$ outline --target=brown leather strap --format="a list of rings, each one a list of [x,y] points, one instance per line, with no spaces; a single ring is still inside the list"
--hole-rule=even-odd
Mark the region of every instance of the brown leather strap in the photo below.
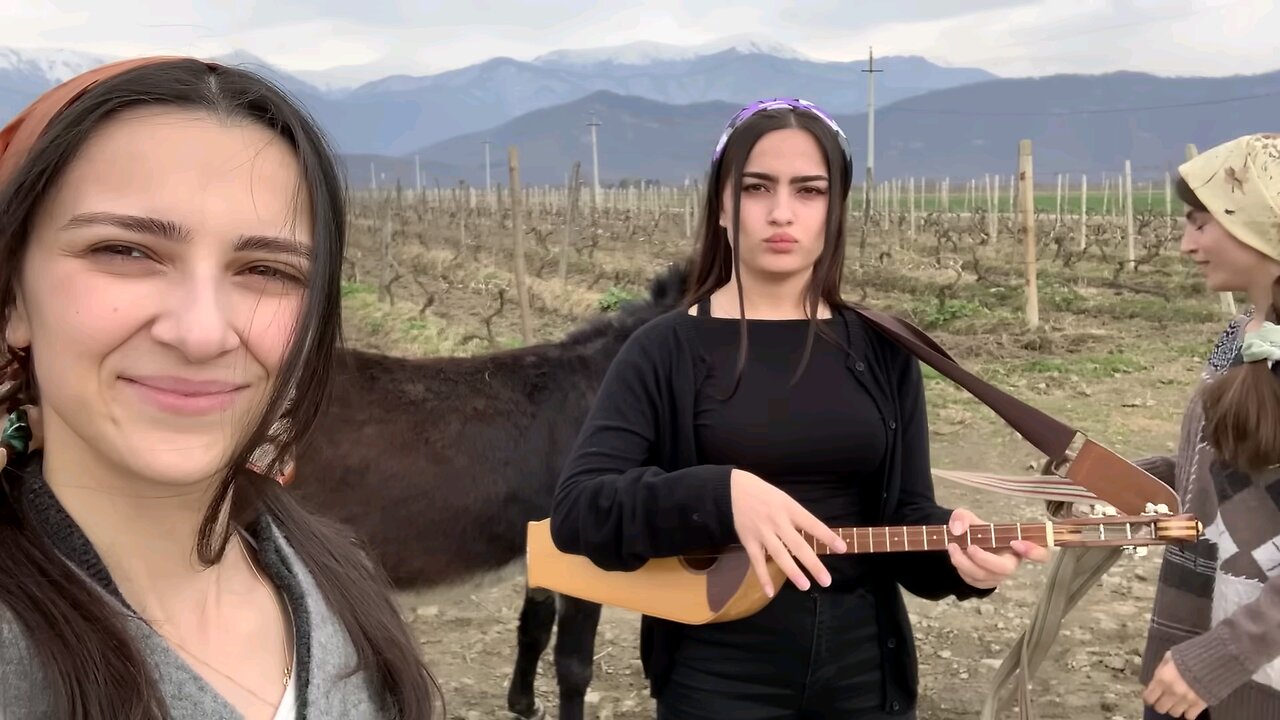
[[[1167,505],[1172,513],[1180,512],[1178,497],[1168,486],[1141,468],[1092,440],[1086,439],[1075,458],[1069,455],[1072,444],[1083,433],[1057,419],[990,385],[962,367],[935,341],[923,331],[906,320],[877,311],[855,306],[853,310],[917,357],[959,385],[990,408],[1031,444],[1047,456],[1055,469],[1070,461],[1065,477],[1093,492],[1099,498],[1127,514],[1140,514],[1148,502]]]
[[[1075,429],[1039,410],[986,383],[959,365],[948,353],[923,331],[905,320],[866,308],[853,308],[870,322],[897,340],[917,357],[955,382],[993,410],[1035,447],[1056,463],[1063,458],[1077,434]]]

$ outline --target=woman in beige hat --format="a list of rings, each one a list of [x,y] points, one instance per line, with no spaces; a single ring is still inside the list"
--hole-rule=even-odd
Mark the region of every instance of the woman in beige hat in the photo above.
[[[1280,290],[1280,135],[1258,134],[1238,138],[1208,151],[1179,167],[1178,193],[1188,207],[1181,249],[1203,271],[1209,290],[1247,293],[1250,309],[1230,323],[1213,349],[1184,417],[1174,483],[1183,505],[1205,523],[1205,538],[1192,546],[1165,548],[1141,675],[1146,720],[1173,718],[1232,720],[1280,719],[1280,366],[1280,327],[1276,324]]]

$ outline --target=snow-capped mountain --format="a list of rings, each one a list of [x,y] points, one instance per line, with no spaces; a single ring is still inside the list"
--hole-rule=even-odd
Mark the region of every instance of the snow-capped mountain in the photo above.
[[[732,50],[742,54],[762,54],[790,60],[812,60],[807,56],[785,44],[744,35],[726,37],[698,45],[684,46],[658,42],[642,41],[622,45],[580,49],[557,50],[535,57],[532,62],[539,65],[563,67],[580,67],[600,64],[641,65],[663,62],[683,61]]]
[[[373,72],[384,63],[336,69],[330,77],[322,71],[292,72],[245,51],[230,52],[214,59],[265,74],[299,98],[320,121],[341,151],[351,153],[403,154],[479,129],[494,127],[525,114],[572,102],[601,91],[679,106],[718,100],[737,105],[755,98],[784,95],[810,98],[833,112],[855,112],[866,106],[864,61],[834,62],[811,60],[791,48],[764,39],[739,36],[688,47],[657,43],[635,43],[618,47],[551,52],[532,62],[502,57],[438,73],[392,74],[384,71],[372,81],[347,90],[339,78],[360,70]],[[0,118],[12,117],[43,91],[71,75],[110,58],[68,51],[0,50]],[[941,68],[923,58],[885,56],[876,62],[887,71],[876,82],[877,101],[886,104],[933,90],[992,79],[992,74],[976,68]]]
[[[10,48],[0,47],[0,77],[4,77],[6,85],[20,78],[25,78],[40,86],[59,83],[88,69],[115,59],[107,56],[57,48]]]

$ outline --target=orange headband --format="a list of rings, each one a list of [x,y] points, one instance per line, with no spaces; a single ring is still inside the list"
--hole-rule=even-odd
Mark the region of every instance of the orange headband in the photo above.
[[[0,130],[0,187],[21,164],[51,121],[63,110],[87,90],[98,83],[140,66],[192,58],[179,56],[150,56],[109,63],[87,71],[68,80],[45,92]],[[212,67],[217,67],[215,63],[205,63]]]

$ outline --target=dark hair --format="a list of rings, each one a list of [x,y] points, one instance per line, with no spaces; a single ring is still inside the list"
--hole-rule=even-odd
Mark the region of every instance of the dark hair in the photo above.
[[[321,594],[350,634],[360,669],[386,697],[388,718],[435,718],[439,691],[392,599],[388,580],[344,526],[304,511],[274,478],[285,458],[273,458],[260,473],[247,468],[254,451],[271,438],[281,448],[297,447],[310,431],[327,396],[334,351],[341,342],[340,277],[345,245],[345,187],[331,149],[314,120],[278,87],[245,70],[179,59],[133,68],[93,86],[51,121],[25,160],[0,191],[0,297],[7,323],[36,212],[98,126],[122,110],[144,105],[196,109],[221,118],[251,120],[281,135],[296,152],[302,177],[299,195],[308,199],[316,240],[301,318],[264,413],[236,452],[202,521],[196,545],[200,561],[210,566],[224,555],[232,530],[219,512],[231,501],[231,519],[244,524],[264,514],[271,518],[313,576]],[[164,718],[168,714],[155,677],[116,613],[18,512],[22,475],[11,468],[0,474],[0,607],[9,609],[34,643],[48,679],[55,716],[105,720],[109,718]],[[4,412],[39,399],[29,351],[8,348],[0,374],[18,380],[2,399]],[[272,428],[281,417],[287,422],[275,433]]]
[[[1194,192],[1185,179],[1179,176],[1175,184],[1175,191],[1177,196],[1183,203],[1192,208],[1204,212],[1208,212],[1207,208]]]
[[[1280,462],[1280,377],[1263,361],[1237,364],[1205,386],[1202,397],[1205,420],[1204,433],[1207,441],[1223,462],[1243,472],[1257,472]],[[1264,314],[1264,319],[1274,321],[1280,311],[1280,279],[1273,286],[1271,307],[1254,310]]]
[[[738,125],[729,136],[720,159],[710,168],[703,205],[699,243],[685,300],[687,305],[696,304],[737,276],[739,307],[744,307],[739,256],[740,212],[734,212],[731,235],[718,224],[725,185],[732,182],[734,208],[740,208],[743,174],[747,159],[756,142],[767,133],[786,128],[801,128],[814,136],[823,152],[828,170],[829,186],[824,246],[814,266],[812,281],[806,286],[805,301],[810,324],[803,356],[793,380],[800,375],[808,361],[815,331],[844,347],[843,343],[829,333],[816,319],[819,300],[826,302],[834,313],[848,306],[840,294],[845,254],[845,208],[851,181],[846,175],[846,161],[838,136],[826,122],[811,112],[788,109],[771,109],[755,113]],[[745,364],[747,345],[746,319],[740,316],[740,342],[734,392]]]

